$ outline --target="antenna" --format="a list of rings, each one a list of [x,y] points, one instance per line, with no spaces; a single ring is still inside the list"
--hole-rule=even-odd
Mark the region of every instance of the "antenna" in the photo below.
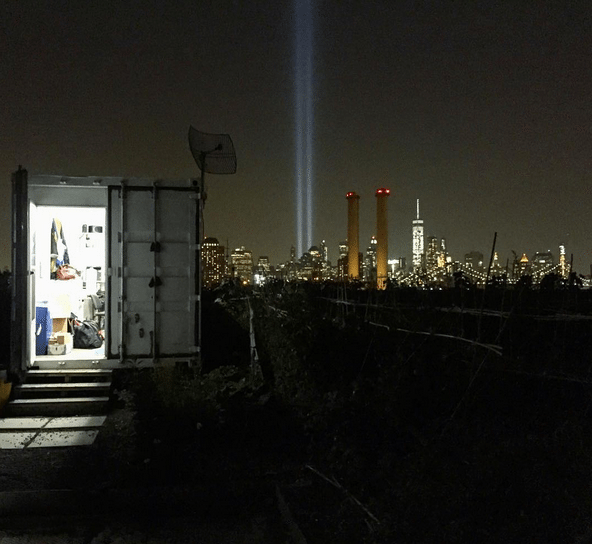
[[[232,174],[236,172],[237,162],[233,142],[228,134],[212,134],[201,132],[190,126],[188,133],[189,147],[195,161],[201,172],[199,184],[197,249],[196,262],[198,271],[196,275],[196,287],[198,298],[198,302],[196,310],[196,341],[199,360],[199,366],[201,372],[202,354],[201,350],[202,342],[202,247],[204,228],[203,214],[205,197],[205,172],[213,174]]]
[[[421,218],[419,216],[419,199],[417,199],[417,219]]]
[[[190,150],[196,162],[202,173],[207,172],[213,174],[236,174],[237,162],[234,147],[231,137],[227,134],[212,134],[201,132],[190,125],[188,135]]]

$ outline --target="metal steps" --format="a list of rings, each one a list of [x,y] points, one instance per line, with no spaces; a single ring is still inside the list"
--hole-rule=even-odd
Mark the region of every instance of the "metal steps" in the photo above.
[[[109,397],[72,397],[68,398],[46,398],[24,399],[15,399],[6,406],[3,414],[8,417],[43,416],[92,415],[104,413],[106,409]]]
[[[14,393],[17,398],[45,398],[52,395],[59,394],[63,397],[78,395],[82,392],[92,392],[95,394],[108,394],[112,382],[77,382],[75,383],[34,383],[30,384],[26,383],[14,387]]]
[[[60,381],[69,382],[78,380],[93,381],[100,380],[102,381],[111,380],[112,370],[108,369],[39,369],[33,368],[28,371],[26,377],[26,383],[47,383],[53,381]]]
[[[49,447],[77,445],[87,445],[94,440],[103,421],[108,407],[112,371],[107,369],[64,369],[49,370],[31,369],[27,373],[23,383],[13,387],[12,398],[3,409],[0,421],[0,449],[9,448]]]
[[[0,418],[0,449],[24,449],[91,445],[98,434],[100,429],[106,418],[105,414],[100,416],[52,417],[18,417]]]

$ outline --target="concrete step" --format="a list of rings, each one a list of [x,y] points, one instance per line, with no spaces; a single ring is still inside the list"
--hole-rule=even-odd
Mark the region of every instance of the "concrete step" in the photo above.
[[[112,376],[112,370],[108,369],[90,369],[53,369],[49,370],[43,369],[32,369],[27,372],[25,379],[26,383],[71,382],[82,381],[86,382],[95,381],[101,381],[103,382],[110,381]]]
[[[34,398],[32,399],[24,399],[18,398],[14,399],[5,406],[3,412],[3,417],[28,416],[58,416],[87,415],[100,414],[105,412],[110,398],[106,396],[89,396],[87,397]]]
[[[107,395],[111,386],[111,382],[71,382],[69,383],[26,383],[13,387],[13,398],[45,398],[58,394],[62,397],[73,396],[82,396],[89,393],[95,395],[99,393]]]
[[[12,449],[87,446],[93,443],[106,416],[109,400],[109,392],[111,387],[112,369],[41,369],[35,368],[28,371],[23,383],[12,387],[11,400],[4,406],[0,420],[0,449]]]
[[[60,417],[24,417],[4,418],[0,419],[0,449],[21,449],[87,446],[92,444],[107,416],[102,416]]]
[[[65,417],[28,417],[0,418],[0,432],[28,431],[35,430],[41,430],[50,431],[80,429],[78,430],[90,429],[94,429],[102,426],[107,416],[104,415],[100,416],[87,416]]]

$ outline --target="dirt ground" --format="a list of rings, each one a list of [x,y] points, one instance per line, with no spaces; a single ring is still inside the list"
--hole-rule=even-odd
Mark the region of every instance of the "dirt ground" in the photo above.
[[[139,410],[137,396],[128,389],[115,390],[108,416],[93,445],[88,447],[0,451],[0,497],[38,496],[63,501],[63,508],[40,507],[37,500],[0,521],[0,543],[49,542],[122,543],[199,542],[316,542],[305,537],[296,519],[294,498],[313,488],[313,474],[305,468],[296,443],[281,443],[286,434],[280,429],[270,435],[278,439],[277,444],[270,444],[258,437],[237,434],[235,424],[229,429],[214,429],[188,418],[175,420],[151,409],[150,403]],[[77,493],[89,502],[88,508],[76,502]],[[267,422],[272,426],[282,423],[274,416]],[[326,522],[319,514],[312,526]],[[71,494],[61,495],[60,490]]]
[[[66,526],[85,542],[273,542],[371,544],[452,542],[461,543],[591,542],[592,452],[590,369],[590,321],[560,322],[521,317],[506,328],[503,358],[448,338],[392,333],[383,328],[364,326],[350,318],[345,324],[306,313],[312,304],[286,298],[285,307],[262,306],[259,350],[262,379],[258,379],[248,356],[248,333],[221,310],[219,318],[209,320],[212,351],[198,381],[160,373],[114,376],[113,397],[107,420],[92,447],[84,448],[0,452],[0,491],[5,493],[64,489],[69,493],[47,498],[54,508],[46,519],[59,520],[75,509],[82,516]],[[455,323],[449,316],[412,309],[402,317],[418,320],[418,331],[442,324],[442,333]],[[476,326],[478,317],[462,314],[461,327]],[[492,316],[485,329],[495,332],[499,327],[499,316]],[[398,314],[387,314],[384,323],[397,325]],[[24,522],[35,512],[25,509]],[[63,513],[54,506],[62,500]]]

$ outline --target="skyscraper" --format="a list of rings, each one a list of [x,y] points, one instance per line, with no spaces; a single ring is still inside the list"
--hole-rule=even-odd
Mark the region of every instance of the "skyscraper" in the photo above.
[[[566,252],[565,245],[561,244],[559,247],[560,256],[559,257],[559,270],[561,277],[565,279],[568,277],[569,267],[566,261]]]
[[[514,272],[517,279],[523,276],[531,273],[532,269],[531,265],[527,256],[526,253],[523,253],[522,256],[517,264],[516,268]]]
[[[348,241],[343,241],[339,243],[339,258],[337,262],[337,266],[336,275],[339,280],[347,280],[348,276]]]
[[[439,243],[437,238],[433,236],[428,236],[427,238],[426,259],[425,257],[426,266],[426,270],[428,274],[434,274],[438,266],[438,259],[440,252]]]
[[[203,283],[204,287],[210,288],[218,285],[221,281],[227,277],[226,268],[225,250],[224,246],[220,245],[217,239],[212,237],[204,238],[202,249],[203,279]]]
[[[421,270],[424,252],[424,231],[423,220],[419,216],[419,199],[417,199],[417,212],[416,219],[412,223],[412,264],[413,268],[416,272]]]
[[[498,252],[494,252],[494,256],[492,264],[491,272],[494,274],[501,274],[503,269],[502,268],[499,261],[499,257]]]
[[[389,276],[391,278],[396,278],[397,275],[402,273],[406,266],[406,261],[405,257],[397,257],[399,258],[390,259],[388,260]]]
[[[297,279],[298,275],[298,271],[299,263],[296,257],[296,248],[293,246],[291,246],[290,253],[290,259],[284,266],[282,272],[282,277],[290,281]]]
[[[429,282],[435,282],[442,283],[446,275],[450,273],[450,269],[451,259],[446,250],[446,242],[445,238],[438,239],[438,238],[429,235],[426,239],[425,260],[425,269]]]
[[[312,246],[309,250],[308,254],[309,256],[308,264],[310,267],[310,277],[306,278],[315,281],[320,281],[324,278],[323,274],[326,273],[325,261],[323,259],[323,254],[320,249],[316,246]]]
[[[465,254],[465,265],[479,271],[483,270],[484,264],[484,257],[482,252],[476,251],[472,251]]]
[[[271,272],[271,268],[268,256],[260,256],[254,271],[254,281],[255,285],[261,285],[265,284],[268,280]]]
[[[328,262],[328,248],[326,243],[325,240],[322,240],[320,247],[320,251],[324,262]]]
[[[252,252],[248,250],[247,251],[243,245],[239,248],[235,249],[231,256],[233,271],[233,277],[240,279],[243,284],[251,284],[253,279],[253,263]]]
[[[365,281],[370,284],[376,284],[376,267],[377,245],[377,241],[376,237],[372,236],[370,243],[366,251],[366,255],[364,261],[364,272],[363,276]]]

